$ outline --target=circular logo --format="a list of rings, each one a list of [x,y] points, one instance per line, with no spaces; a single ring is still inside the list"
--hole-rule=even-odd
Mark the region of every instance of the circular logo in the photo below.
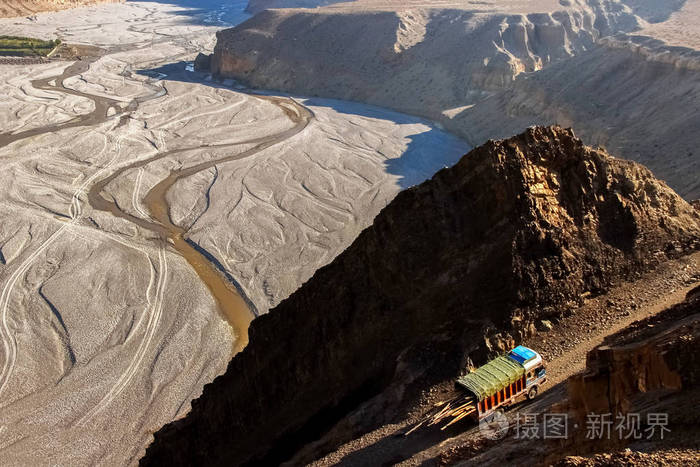
[[[482,436],[490,440],[499,440],[505,437],[509,428],[509,423],[506,416],[500,411],[496,411],[483,419],[479,423],[479,429]]]

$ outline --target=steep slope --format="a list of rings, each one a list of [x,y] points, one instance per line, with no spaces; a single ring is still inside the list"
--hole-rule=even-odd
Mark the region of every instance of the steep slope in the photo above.
[[[399,194],[349,248],[271,312],[252,323],[249,346],[231,361],[226,373],[207,386],[187,417],[158,431],[142,465],[209,463],[238,464],[253,460],[278,462],[318,435],[360,402],[392,386],[386,405],[356,422],[363,431],[394,416],[397,400],[412,394],[406,388],[456,374],[469,358],[482,362],[487,353],[503,349],[526,335],[536,319],[573,310],[584,292],[597,293],[666,259],[700,247],[700,217],[696,211],[641,165],[612,158],[603,151],[588,148],[569,131],[556,127],[536,127],[508,140],[491,141],[465,155],[454,167],[439,171],[431,180]]]
[[[506,137],[522,127],[542,123],[556,123],[575,126],[584,139],[603,146],[615,154],[644,164],[686,199],[700,198],[700,155],[696,149],[700,144],[700,134],[693,129],[700,127],[700,52],[667,46],[653,39],[641,37],[606,38],[588,52],[555,64],[534,74],[519,76],[509,89],[496,93],[461,111],[445,125],[471,141]]]
[[[382,2],[362,2],[354,8],[355,3],[315,10],[272,10],[261,13],[235,28],[219,32],[212,64],[214,72],[239,79],[257,87],[290,90],[303,93],[363,101],[437,118],[443,110],[472,103],[485,92],[498,90],[507,85],[520,73],[536,71],[552,62],[573,56],[591,48],[597,38],[621,31],[630,31],[641,26],[640,19],[618,2],[584,4],[574,3],[569,7],[563,7],[555,2],[506,4],[493,9],[492,5],[472,5],[467,9],[441,4],[439,9],[382,7]]]

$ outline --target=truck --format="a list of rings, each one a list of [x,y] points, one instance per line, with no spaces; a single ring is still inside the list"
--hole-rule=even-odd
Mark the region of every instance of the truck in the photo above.
[[[545,364],[540,354],[530,348],[520,345],[507,353],[492,360],[475,370],[457,379],[455,384],[460,393],[451,399],[436,404],[423,420],[406,433],[408,435],[423,425],[431,426],[448,421],[441,430],[467,417],[477,422],[489,417],[499,410],[526,399],[532,400],[538,395],[540,388],[547,380]]]
[[[488,416],[498,409],[512,405],[524,399],[534,399],[547,378],[545,364],[541,356],[535,351],[527,347],[519,345],[503,356],[498,357],[475,370],[457,379],[456,385],[468,394],[474,403],[474,415],[476,419],[480,420]]]

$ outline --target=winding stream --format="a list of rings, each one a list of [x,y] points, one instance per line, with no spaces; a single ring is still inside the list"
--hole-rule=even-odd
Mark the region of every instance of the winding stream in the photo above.
[[[120,168],[93,184],[88,190],[88,201],[94,209],[110,213],[135,225],[155,233],[162,239],[168,241],[179,254],[184,257],[214,297],[223,316],[230,323],[235,336],[233,352],[237,353],[248,344],[248,328],[255,315],[234,281],[229,279],[191,242],[186,239],[187,231],[174,223],[170,217],[170,207],[167,201],[167,194],[177,182],[222,163],[247,158],[284,141],[303,131],[314,116],[310,110],[290,98],[253,94],[248,95],[268,101],[280,108],[294,125],[280,133],[233,143],[205,145],[206,148],[231,148],[242,145],[255,145],[243,152],[213,160],[209,160],[173,171],[146,194],[144,201],[151,219],[140,218],[124,211],[115,202],[104,197],[103,192],[110,183],[128,171],[139,168],[172,155],[198,149],[203,146],[186,147],[163,152]],[[61,75],[32,81],[32,85],[38,89],[61,92],[91,99],[95,105],[94,111],[65,122],[10,134],[0,134],[0,147],[18,140],[71,127],[98,125],[112,118],[126,118],[128,113],[137,109],[139,103],[165,93],[157,92],[152,96],[132,101],[126,109],[120,113],[119,101],[106,97],[89,94],[65,87],[64,81],[85,72],[100,55],[78,61],[66,68]],[[110,107],[117,111],[117,115],[107,116]],[[49,84],[56,79],[56,86]]]

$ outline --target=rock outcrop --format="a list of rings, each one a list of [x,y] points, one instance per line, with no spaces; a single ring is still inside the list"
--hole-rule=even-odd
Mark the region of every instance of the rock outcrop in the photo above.
[[[568,379],[569,398],[554,411],[568,410],[572,427],[588,427],[573,431],[566,441],[557,443],[550,442],[542,449],[548,454],[542,463],[565,466],[576,465],[696,465],[698,456],[698,441],[700,433],[700,416],[695,408],[700,394],[700,361],[696,350],[700,342],[700,286],[689,291],[684,301],[648,318],[639,321],[604,339],[603,343],[588,353],[585,371]],[[590,436],[590,422],[596,415],[615,421],[610,435]],[[662,428],[652,426],[655,417],[661,417]]]
[[[570,406],[583,421],[588,413],[598,413],[624,414],[640,408],[634,406],[634,398],[640,394],[655,391],[676,391],[696,388],[700,380],[700,360],[697,355],[697,348],[700,343],[700,286],[688,293],[685,301],[653,317],[639,322],[605,339],[604,343],[591,351],[587,357],[587,368],[584,373],[571,377],[568,382]]]
[[[188,416],[158,431],[141,465],[277,463],[321,434],[356,406],[391,386],[425,385],[456,374],[469,358],[478,363],[533,331],[535,321],[575,309],[582,294],[600,292],[667,259],[700,248],[700,215],[645,167],[609,156],[604,150],[587,148],[571,131],[556,127],[536,127],[508,140],[491,141],[465,155],[454,167],[441,170],[430,180],[399,194],[345,252],[319,271],[293,295],[251,325],[249,346],[231,361],[225,374],[206,387]],[[358,419],[358,430],[365,430],[394,416],[389,405]],[[396,392],[396,397],[409,397],[410,392]]]
[[[198,53],[194,61],[194,70],[200,72],[205,72],[210,70],[211,64],[211,56],[203,53]]]

